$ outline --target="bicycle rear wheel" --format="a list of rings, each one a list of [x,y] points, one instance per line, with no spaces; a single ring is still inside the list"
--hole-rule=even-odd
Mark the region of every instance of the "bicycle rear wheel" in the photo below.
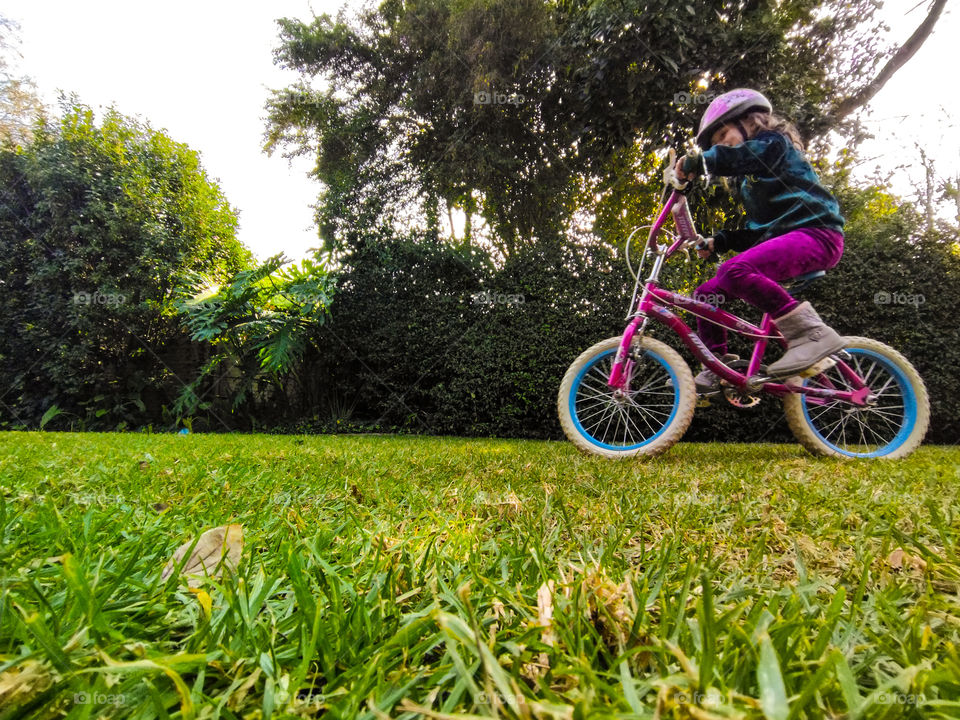
[[[844,350],[852,357],[845,362],[870,388],[871,404],[862,408],[845,402],[820,399],[798,394],[786,395],[783,400],[788,425],[799,442],[815,455],[849,458],[872,458],[895,459],[907,456],[920,445],[929,425],[929,399],[922,379],[910,362],[897,351],[876,340],[859,337],[847,337]],[[849,390],[857,389],[836,365],[818,376],[802,380],[804,386]],[[788,384],[802,384],[799,377],[789,379]]]
[[[580,450],[616,459],[641,456],[654,456],[667,450],[681,438],[692,420],[696,401],[696,393],[693,378],[689,368],[679,353],[662,342],[646,337],[635,341],[636,358],[627,392],[615,391],[606,384],[621,338],[615,337],[600,342],[583,352],[566,372],[559,390],[558,411],[565,434]]]

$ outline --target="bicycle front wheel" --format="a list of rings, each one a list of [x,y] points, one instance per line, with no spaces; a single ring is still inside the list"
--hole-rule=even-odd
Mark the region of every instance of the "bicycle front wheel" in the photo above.
[[[667,450],[681,438],[692,420],[696,402],[695,384],[689,368],[679,353],[664,343],[647,337],[634,341],[636,359],[626,392],[610,388],[606,383],[622,338],[614,337],[600,342],[582,353],[567,371],[561,384],[558,399],[558,411],[562,427],[568,439],[582,451],[616,459],[641,456],[654,456]]]
[[[862,407],[843,402],[820,399],[800,394],[790,394],[783,399],[785,413],[790,429],[801,444],[815,455],[849,458],[874,458],[895,459],[907,456],[919,446],[928,428],[930,411],[927,390],[918,372],[903,355],[879,341],[860,337],[847,337],[844,349],[852,358],[845,362],[870,388],[870,404]],[[803,380],[803,385],[847,391],[856,389],[836,365],[819,375]],[[800,378],[791,378],[788,384],[800,384]]]

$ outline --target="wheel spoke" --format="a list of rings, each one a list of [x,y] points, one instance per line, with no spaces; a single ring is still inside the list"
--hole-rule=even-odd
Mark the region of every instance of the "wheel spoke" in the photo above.
[[[825,407],[821,408],[821,410],[816,417],[811,417],[811,422],[816,422],[820,418],[829,413],[838,409],[839,402],[832,402]]]
[[[890,385],[890,384],[895,382],[895,379],[892,375],[883,386],[875,393],[873,393],[877,398],[881,397],[886,394],[886,390]]]
[[[607,432],[613,419],[616,415],[616,409],[612,409],[609,417],[601,435],[604,440],[607,436]]]
[[[867,445],[866,439],[864,433],[864,424],[861,419],[853,414],[851,414],[851,418],[857,423],[857,426],[861,440],[861,447],[866,447]]]
[[[656,416],[654,412],[649,410],[645,407],[637,405],[636,408],[639,412],[640,416],[645,418],[649,416],[655,421],[661,420]],[[666,417],[669,418],[669,413],[665,413]]]
[[[603,405],[600,409],[595,411],[588,415],[582,415],[578,410],[578,417],[580,418],[581,424],[585,424],[598,416],[601,418],[597,422],[601,422],[606,418],[608,413],[614,412],[614,408],[609,405]],[[595,424],[591,427],[596,427],[596,422]]]
[[[607,406],[602,411],[595,413],[588,418],[588,421],[593,421],[590,429],[594,429],[598,427],[603,423],[608,420],[611,415],[615,412],[615,408],[611,406]]]
[[[863,427],[871,434],[876,438],[877,442],[873,444],[878,448],[884,446],[887,442],[884,437],[875,430],[870,425],[866,423],[862,423]]]
[[[829,441],[833,434],[832,430],[842,428],[842,424],[845,418],[841,415],[842,416],[833,423],[833,424],[826,428],[821,431],[821,435],[828,441]]]

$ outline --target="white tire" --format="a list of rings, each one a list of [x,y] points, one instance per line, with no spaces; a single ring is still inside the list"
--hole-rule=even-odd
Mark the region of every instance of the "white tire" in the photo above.
[[[783,402],[788,424],[795,437],[805,448],[815,455],[854,459],[859,458],[897,459],[909,455],[921,444],[929,425],[930,408],[927,390],[918,372],[903,355],[879,341],[861,337],[846,337],[844,349],[852,356],[847,365],[866,381],[876,399],[873,405],[862,408],[839,402],[825,402],[796,393],[785,396]],[[834,367],[810,379],[790,378],[786,383],[843,388],[851,387],[838,367]]]

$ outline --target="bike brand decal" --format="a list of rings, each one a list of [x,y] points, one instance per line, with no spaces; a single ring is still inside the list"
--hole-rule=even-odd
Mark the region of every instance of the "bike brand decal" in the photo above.
[[[680,198],[671,210],[675,224],[683,241],[691,241],[696,239],[697,235],[689,208],[685,198]]]
[[[689,343],[694,345],[701,354],[706,358],[707,362],[719,362],[715,355],[706,347],[698,335],[692,333],[685,336]]]

